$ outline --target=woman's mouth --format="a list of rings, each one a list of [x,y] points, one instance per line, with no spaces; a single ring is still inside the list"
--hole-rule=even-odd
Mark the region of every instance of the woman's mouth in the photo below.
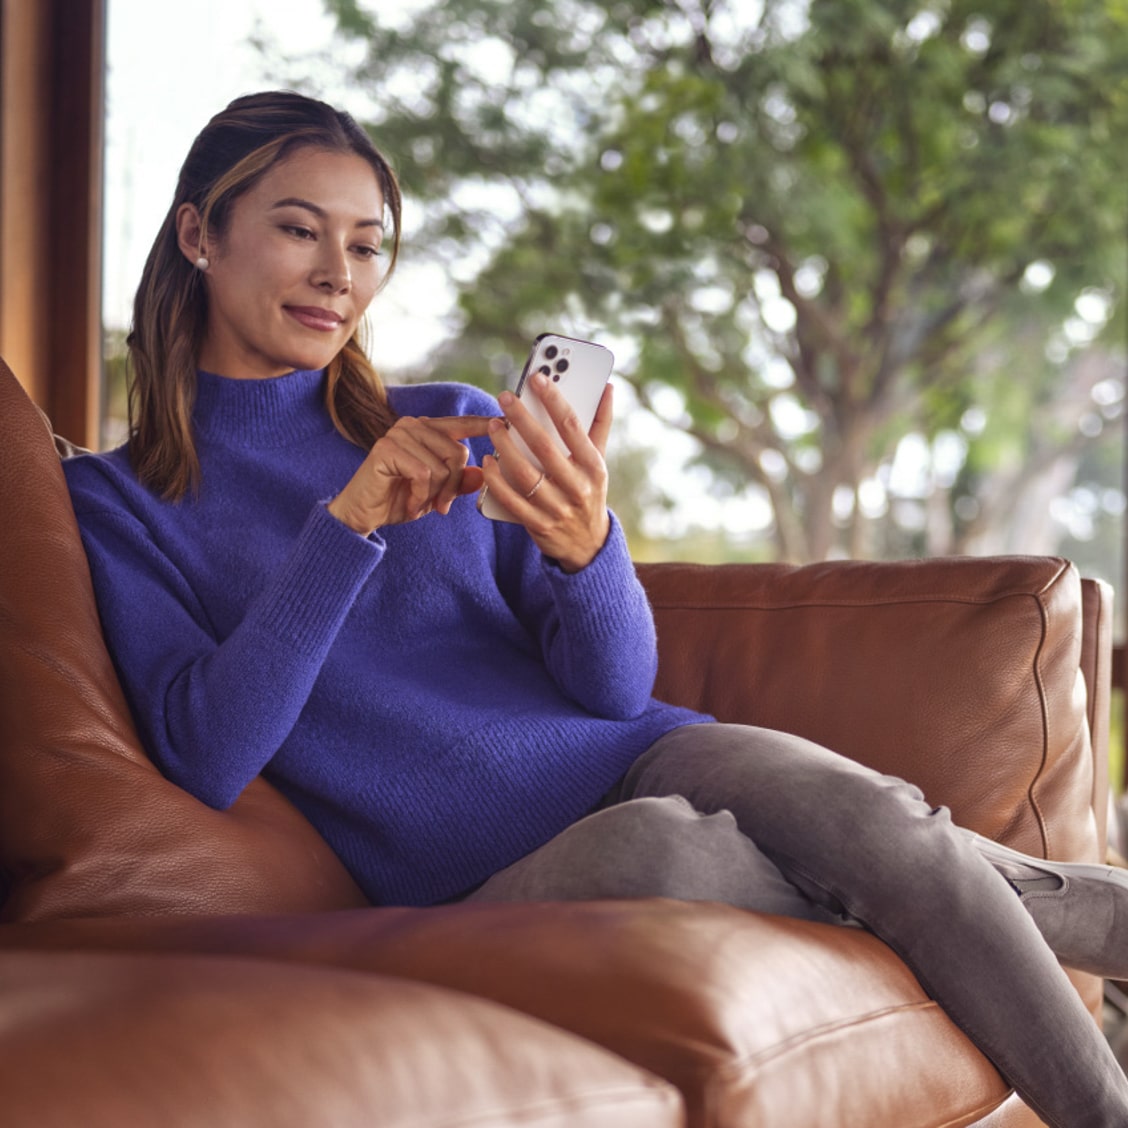
[[[285,311],[294,319],[307,328],[322,332],[330,332],[339,328],[344,319],[341,315],[331,310],[318,307],[284,306]]]

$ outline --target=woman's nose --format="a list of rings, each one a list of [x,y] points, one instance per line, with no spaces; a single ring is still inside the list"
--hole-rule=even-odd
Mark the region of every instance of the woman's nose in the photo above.
[[[315,286],[328,292],[338,293],[347,292],[351,285],[351,273],[347,254],[344,248],[337,248],[325,245],[310,280]]]

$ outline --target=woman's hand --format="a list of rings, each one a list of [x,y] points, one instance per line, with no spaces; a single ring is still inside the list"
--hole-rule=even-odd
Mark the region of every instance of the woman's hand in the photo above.
[[[459,440],[487,434],[490,417],[469,415],[452,417],[402,417],[379,439],[347,485],[328,505],[329,513],[365,537],[381,526],[410,522],[433,511],[446,515],[456,497],[479,490],[484,480],[481,469],[467,466],[470,450]]]
[[[488,428],[500,460],[489,455],[483,462],[484,480],[492,496],[525,527],[543,554],[556,560],[565,572],[577,572],[591,562],[606,540],[611,525],[607,509],[607,470],[604,457],[612,419],[612,386],[605,387],[589,433],[584,433],[577,416],[558,389],[539,372],[531,377],[533,391],[540,399],[570,453],[563,454],[547,431],[540,426],[517,397],[507,392],[498,397],[507,420],[545,468],[544,474],[526,457],[501,419],[493,419]]]

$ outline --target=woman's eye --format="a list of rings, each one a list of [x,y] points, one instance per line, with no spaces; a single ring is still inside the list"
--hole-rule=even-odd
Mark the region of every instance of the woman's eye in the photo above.
[[[365,258],[375,258],[380,256],[381,250],[379,246],[365,245],[357,245],[354,249],[357,254]]]
[[[313,234],[311,230],[307,228],[295,225],[283,225],[283,230],[287,233],[303,239],[309,239],[313,238]]]

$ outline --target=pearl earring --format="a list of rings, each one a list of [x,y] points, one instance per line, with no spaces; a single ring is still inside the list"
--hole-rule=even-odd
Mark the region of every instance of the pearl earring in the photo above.
[[[196,260],[194,266],[201,271],[206,271],[210,265],[209,260],[204,255],[200,255]]]

